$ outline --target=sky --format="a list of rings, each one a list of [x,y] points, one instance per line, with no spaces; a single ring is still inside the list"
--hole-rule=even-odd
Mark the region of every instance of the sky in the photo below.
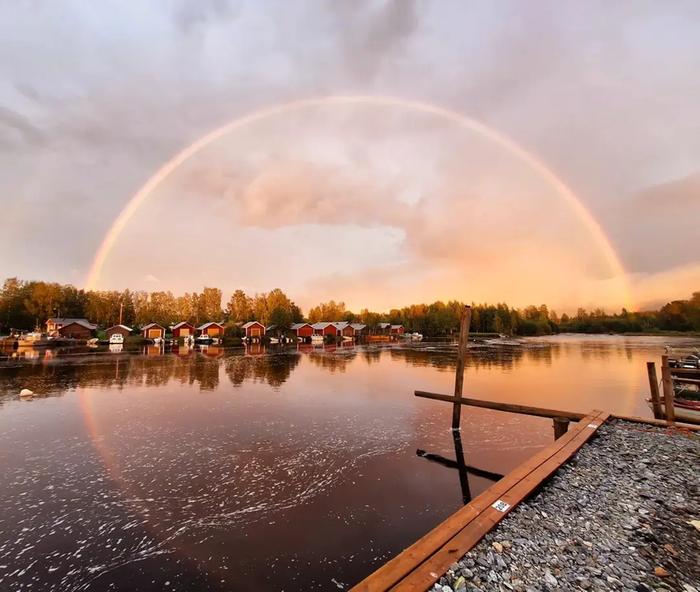
[[[591,306],[646,308],[700,290],[700,258],[697,241],[700,212],[700,5],[696,2],[609,2],[281,1],[202,0],[197,2],[0,2],[0,221],[5,239],[0,254],[0,275],[88,285],[92,263],[116,218],[150,178],[174,156],[214,130],[270,107],[324,97],[375,97],[360,101],[310,101],[304,106],[280,109],[224,133],[182,162],[147,195],[115,239],[93,283],[99,288],[192,291],[209,286],[258,292],[280,287],[305,308],[325,299],[343,300],[352,308],[382,309],[438,298],[528,304],[547,303],[563,312]],[[416,103],[447,110],[453,117],[416,107]],[[476,126],[460,125],[454,117],[466,118]],[[558,181],[576,197],[567,200]],[[610,246],[621,266],[611,265]]]

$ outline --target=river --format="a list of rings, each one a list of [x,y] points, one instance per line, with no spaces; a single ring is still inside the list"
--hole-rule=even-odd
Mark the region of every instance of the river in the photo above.
[[[414,389],[450,393],[454,383],[455,347],[448,343],[269,350],[262,348],[127,352],[40,352],[0,356],[0,590],[76,591],[81,590],[277,590],[294,591],[347,589],[490,485],[497,474],[504,474],[553,440],[551,420],[469,408],[462,409],[462,442],[466,464],[478,470],[466,474],[453,467],[456,451],[450,427],[451,404],[414,397]],[[585,412],[595,408],[648,417],[645,361],[658,360],[666,344],[694,343],[672,337],[561,336],[523,340],[523,345],[472,344],[465,374],[465,396]],[[18,399],[20,388],[31,388],[39,396],[27,402]]]

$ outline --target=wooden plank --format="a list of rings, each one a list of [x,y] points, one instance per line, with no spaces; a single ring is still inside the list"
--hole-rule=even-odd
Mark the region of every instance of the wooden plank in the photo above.
[[[662,382],[664,398],[665,418],[669,425],[673,425],[675,419],[674,406],[673,408],[674,393],[673,382],[668,360],[668,356],[664,355],[662,357]]]
[[[580,433],[585,430],[591,430],[587,426],[592,422],[598,422],[603,412],[595,411],[577,424],[565,435],[517,467],[502,479],[487,489],[470,503],[457,511],[436,527],[352,588],[351,592],[384,592],[399,582],[443,545],[520,480],[527,476],[534,468],[545,462],[570,442]]]
[[[636,416],[630,416],[615,414],[611,414],[610,418],[634,423],[638,423],[650,425],[658,427],[669,427],[666,420],[658,419],[644,418]],[[674,427],[685,430],[696,431],[700,430],[700,425],[690,424],[682,422],[676,421]]]
[[[458,402],[462,405],[478,407],[482,408],[549,418],[564,418],[575,421],[581,420],[585,415],[584,413],[556,410],[508,403],[504,403],[463,397],[457,398],[453,396],[422,391],[415,391],[415,396],[430,399],[454,403]]]
[[[460,323],[460,330],[458,348],[458,356],[456,370],[455,385],[454,394],[455,398],[461,399],[463,391],[464,373],[467,352],[469,331],[471,316],[471,306],[464,306],[461,316]],[[461,406],[458,402],[453,403],[453,410],[452,429],[457,430],[460,428]]]
[[[670,368],[671,374],[674,375],[688,375],[686,376],[700,375],[700,369],[688,368]]]
[[[395,592],[423,592],[432,586],[447,569],[473,547],[513,509],[545,480],[555,473],[558,468],[576,453],[608,418],[609,414],[603,413],[588,421],[584,420],[585,424],[568,443],[544,462],[535,467],[522,479],[518,481],[498,499],[508,505],[499,510],[490,505],[479,513],[478,517],[468,523],[464,528],[407,576],[390,589]]]
[[[662,418],[662,411],[658,386],[659,384],[656,369],[655,362],[647,362],[647,368],[651,397],[653,414],[656,419]]]

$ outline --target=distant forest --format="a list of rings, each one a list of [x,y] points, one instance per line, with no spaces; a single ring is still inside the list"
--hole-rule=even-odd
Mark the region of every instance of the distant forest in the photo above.
[[[181,321],[187,321],[196,325],[209,321],[224,321],[231,332],[235,333],[238,323],[253,320],[283,328],[300,321],[341,320],[364,323],[371,328],[382,322],[401,324],[410,332],[416,331],[431,337],[450,335],[458,332],[461,302],[455,301],[411,305],[382,314],[364,309],[356,313],[347,310],[343,302],[330,301],[311,308],[307,315],[280,289],[251,296],[237,289],[225,305],[222,301],[222,290],[206,286],[202,291],[175,296],[171,292],[115,291],[84,291],[71,285],[7,278],[0,291],[0,335],[12,330],[29,330],[42,326],[49,316],[84,317],[104,328],[120,322],[131,327],[139,327],[153,321],[165,326]],[[665,331],[700,332],[700,290],[686,300],[675,300],[654,311],[632,312],[622,309],[618,314],[610,314],[601,309],[590,311],[579,309],[575,315],[558,314],[544,305],[512,308],[506,304],[472,304],[471,332],[529,336],[554,334],[562,332],[597,333],[649,333]]]

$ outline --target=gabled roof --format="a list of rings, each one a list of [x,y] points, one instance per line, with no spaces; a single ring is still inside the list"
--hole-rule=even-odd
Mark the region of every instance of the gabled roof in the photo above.
[[[144,331],[151,328],[159,328],[163,330],[165,330],[166,329],[162,326],[156,323],[153,322],[141,327],[141,331]]]
[[[390,327],[390,323],[379,323],[378,326],[382,329],[386,329],[384,328]]]
[[[270,325],[265,328],[267,332],[268,331],[271,331],[277,329],[277,325],[275,324],[271,324],[273,325]]]
[[[126,330],[129,332],[133,331],[132,330],[131,328],[125,325],[121,324],[117,324],[108,328],[107,330],[117,328],[121,328]]]
[[[350,325],[354,330],[358,331],[363,329],[367,327],[366,326],[365,324],[357,323],[351,323]]]
[[[47,319],[47,323],[51,322],[55,324],[60,324],[64,326],[75,323],[80,325],[91,330],[97,329],[97,325],[90,323],[87,319],[83,318],[70,318],[52,317]]]
[[[183,321],[171,326],[171,329],[178,329],[186,325],[192,327],[194,326],[185,321]]]
[[[403,325],[399,324],[392,324],[391,327],[391,329],[398,329],[403,327]]]
[[[209,327],[213,325],[219,326],[219,327],[223,328],[223,324],[218,322],[208,322],[196,328],[198,329],[196,330],[202,330]]]
[[[293,323],[290,327],[291,330],[297,330],[305,326],[309,326],[312,327],[312,325],[308,323],[302,322],[298,323]]]
[[[248,321],[242,325],[242,328],[246,329],[254,325],[258,325],[263,327],[265,326],[261,323],[257,321]]]

